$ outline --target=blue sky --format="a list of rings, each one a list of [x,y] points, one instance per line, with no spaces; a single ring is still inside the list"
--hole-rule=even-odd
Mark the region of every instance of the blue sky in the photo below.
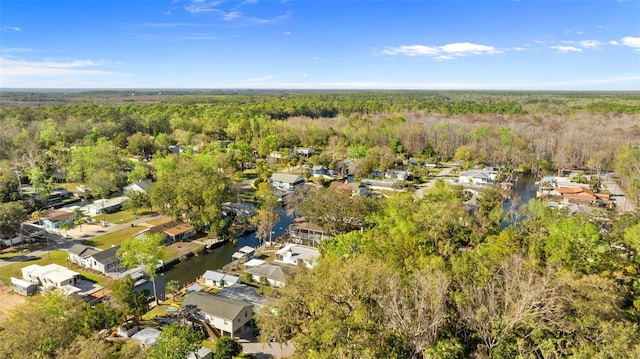
[[[640,1],[553,1],[549,0],[483,1],[281,0],[129,0],[117,1],[95,0],[69,1],[1,0],[0,5],[0,88],[240,88],[341,89],[503,89],[526,90],[640,90]]]

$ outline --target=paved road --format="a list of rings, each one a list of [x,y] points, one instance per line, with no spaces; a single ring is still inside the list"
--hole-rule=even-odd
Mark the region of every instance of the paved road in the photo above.
[[[52,233],[48,234],[50,243],[49,250],[63,250],[67,251],[75,244],[79,243],[83,240],[85,240],[133,226],[146,225],[146,222],[158,216],[146,216],[127,223],[115,225],[116,224],[108,224],[104,227],[100,225],[92,224],[84,224],[67,231],[64,239],[60,234]],[[46,256],[48,252],[47,248],[30,252],[25,252],[23,256],[9,259],[0,259],[0,267],[6,266],[20,261],[20,259],[27,260],[32,260],[37,257],[42,257]]]
[[[612,177],[614,176],[614,173],[609,173],[600,176],[601,180],[603,184],[611,194],[615,194],[616,196],[612,198],[616,203],[618,210],[622,213],[635,211],[636,209],[633,203],[627,199],[625,195]]]

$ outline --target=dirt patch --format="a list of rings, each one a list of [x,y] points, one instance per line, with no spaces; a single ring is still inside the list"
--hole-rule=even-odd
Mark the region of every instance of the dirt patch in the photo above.
[[[18,294],[12,292],[11,288],[3,284],[0,284],[0,325],[6,322],[10,318],[12,309],[26,301],[25,297]]]

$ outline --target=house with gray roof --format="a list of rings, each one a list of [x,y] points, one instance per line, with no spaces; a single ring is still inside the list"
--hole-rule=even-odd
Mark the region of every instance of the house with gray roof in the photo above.
[[[247,302],[204,292],[193,292],[187,294],[182,304],[183,309],[188,310],[191,316],[204,322],[210,326],[219,330],[224,335],[228,334],[233,337],[235,333],[243,329],[248,322],[253,318],[253,305]]]
[[[118,245],[96,253],[91,255],[88,257],[89,265],[88,267],[102,273],[117,272],[120,268],[120,260],[117,256],[117,252],[121,246]]]
[[[201,276],[204,280],[204,284],[210,287],[224,287],[232,285],[239,281],[239,277],[234,276],[216,271],[208,270]]]
[[[304,179],[300,176],[292,174],[280,173],[273,173],[269,181],[270,185],[274,188],[278,190],[287,191],[293,191],[295,187],[296,187],[305,183]]]
[[[149,180],[140,181],[128,185],[123,188],[123,189],[125,193],[128,191],[141,193],[146,194],[148,193],[152,185],[152,180],[148,179]]]
[[[246,268],[244,272],[251,274],[253,281],[259,282],[266,281],[270,285],[274,287],[284,287],[289,275],[290,270],[288,267],[266,263],[266,262],[258,266]]]
[[[80,244],[75,244],[68,250],[68,258],[69,262],[77,264],[84,267],[90,267],[89,257],[99,252],[99,250],[95,248],[86,245]]]

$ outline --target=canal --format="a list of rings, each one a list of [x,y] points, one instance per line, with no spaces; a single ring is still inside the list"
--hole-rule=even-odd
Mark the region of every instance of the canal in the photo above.
[[[259,241],[254,232],[249,234],[239,237],[236,243],[228,242],[208,252],[195,256],[189,258],[182,262],[176,264],[172,267],[161,273],[157,274],[156,281],[158,296],[161,300],[165,298],[165,291],[166,283],[172,280],[176,280],[182,285],[193,282],[207,270],[215,270],[220,269],[232,261],[232,255],[241,247],[246,246],[257,247]],[[280,221],[274,226],[272,235],[273,241],[284,233],[293,219],[287,216],[284,210],[281,209],[277,211],[280,215]],[[153,294],[152,283],[149,281],[137,287],[138,290],[148,289],[151,294]]]
[[[510,199],[504,202],[503,206],[504,212],[519,210],[521,206],[526,204],[530,200],[536,198],[536,194],[537,188],[535,183],[537,178],[531,174],[518,174],[513,185],[513,193]],[[504,228],[517,222],[520,218],[516,217],[512,217],[512,219],[504,222],[501,227]]]

